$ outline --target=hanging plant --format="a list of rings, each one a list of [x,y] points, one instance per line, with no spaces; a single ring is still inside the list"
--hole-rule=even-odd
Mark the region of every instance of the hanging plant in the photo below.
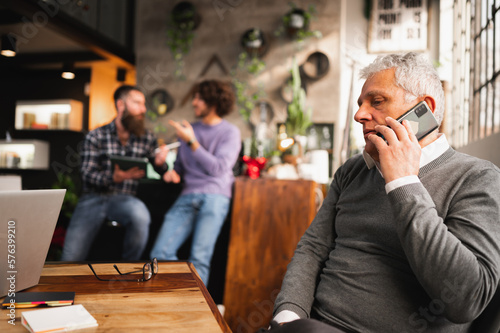
[[[190,51],[195,34],[194,32],[200,23],[200,18],[195,9],[194,5],[188,2],[179,2],[173,9],[170,15],[167,26],[167,39],[166,43],[170,50],[174,58],[175,64],[175,69],[174,74],[177,79],[185,79],[183,72],[184,64],[184,58]]]
[[[264,96],[263,89],[261,88],[251,94],[247,81],[241,80],[236,77],[233,77],[233,84],[235,88],[236,99],[236,103],[240,114],[246,122],[249,122],[250,115],[252,111],[256,106],[256,103]]]
[[[246,52],[243,52],[239,54],[238,59],[238,68],[243,71],[253,75],[257,75],[263,71],[265,69],[266,65],[264,61],[254,56],[252,56]]]
[[[156,134],[162,133],[166,133],[167,132],[167,128],[160,122],[159,121],[157,122],[159,115],[158,113],[150,109],[149,108],[146,112],[146,116],[153,124],[153,132]]]
[[[285,33],[288,36],[298,42],[302,42],[308,38],[311,37],[321,38],[322,36],[321,32],[317,30],[309,30],[309,25],[312,20],[316,19],[316,9],[314,5],[309,5],[307,11],[296,7],[295,3],[290,3],[291,10],[283,16],[282,21],[282,25],[279,29],[275,31],[275,35],[279,36]]]
[[[243,35],[241,39],[241,44],[246,53],[247,53],[253,57],[257,57],[259,58],[263,56],[266,52],[268,47],[266,39],[263,32],[258,28],[253,28],[246,31]]]
[[[251,89],[248,83],[248,75],[256,76],[262,72],[266,66],[265,62],[260,58],[267,50],[267,44],[263,32],[257,28],[253,28],[246,31],[241,38],[241,45],[244,51],[239,54],[236,70],[232,71],[233,80],[233,84],[235,88],[236,98],[236,103],[242,116],[247,123],[251,113],[260,99],[264,97],[264,90],[261,86],[255,92],[250,92]]]

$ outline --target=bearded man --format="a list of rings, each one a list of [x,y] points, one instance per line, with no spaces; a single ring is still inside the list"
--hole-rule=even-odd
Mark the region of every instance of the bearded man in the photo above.
[[[83,193],[74,211],[66,234],[62,257],[63,261],[80,261],[85,260],[90,250],[91,245],[105,219],[118,221],[126,229],[122,256],[123,260],[135,260],[140,259],[148,239],[151,219],[150,214],[145,204],[135,196],[140,178],[145,176],[145,172],[137,167],[122,171],[116,164],[114,169],[109,156],[116,155],[138,158],[148,158],[158,173],[164,173],[167,169],[165,161],[168,150],[164,145],[159,150],[156,138],[151,132],[146,130],[144,125],[146,109],[144,95],[139,88],[134,86],[125,85],[118,88],[114,94],[114,98],[117,116],[113,121],[88,133],[85,139],[81,154],[82,160],[81,171],[83,187]]]

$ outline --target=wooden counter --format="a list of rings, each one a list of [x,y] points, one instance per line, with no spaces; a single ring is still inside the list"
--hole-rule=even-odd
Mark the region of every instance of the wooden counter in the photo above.
[[[255,332],[258,328],[267,326],[271,318],[274,301],[279,291],[288,264],[299,240],[316,214],[315,192],[317,187],[316,182],[304,180],[251,179],[247,177],[238,177],[235,182],[225,288],[224,295],[225,319],[233,332]]]

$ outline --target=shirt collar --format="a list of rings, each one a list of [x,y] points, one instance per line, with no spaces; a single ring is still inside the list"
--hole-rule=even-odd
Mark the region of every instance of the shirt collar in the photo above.
[[[428,145],[422,148],[422,152],[420,160],[420,168],[428,164],[443,154],[450,146],[446,138],[445,134],[439,133],[438,139],[437,139]],[[378,163],[363,149],[363,157],[369,170],[375,166],[379,169]]]
[[[115,117],[109,124],[109,129],[110,127],[111,131],[115,131],[115,133],[117,129],[116,128],[116,122],[117,118]]]

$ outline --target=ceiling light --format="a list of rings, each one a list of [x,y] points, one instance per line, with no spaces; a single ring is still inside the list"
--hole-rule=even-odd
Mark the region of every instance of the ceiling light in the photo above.
[[[75,78],[74,67],[72,63],[65,63],[63,66],[63,70],[62,75],[61,73],[62,78],[70,80]]]
[[[16,37],[11,34],[6,34],[8,35],[2,35],[1,45],[1,49],[0,54],[7,57],[13,57],[16,55],[17,49],[16,44],[17,40]]]

